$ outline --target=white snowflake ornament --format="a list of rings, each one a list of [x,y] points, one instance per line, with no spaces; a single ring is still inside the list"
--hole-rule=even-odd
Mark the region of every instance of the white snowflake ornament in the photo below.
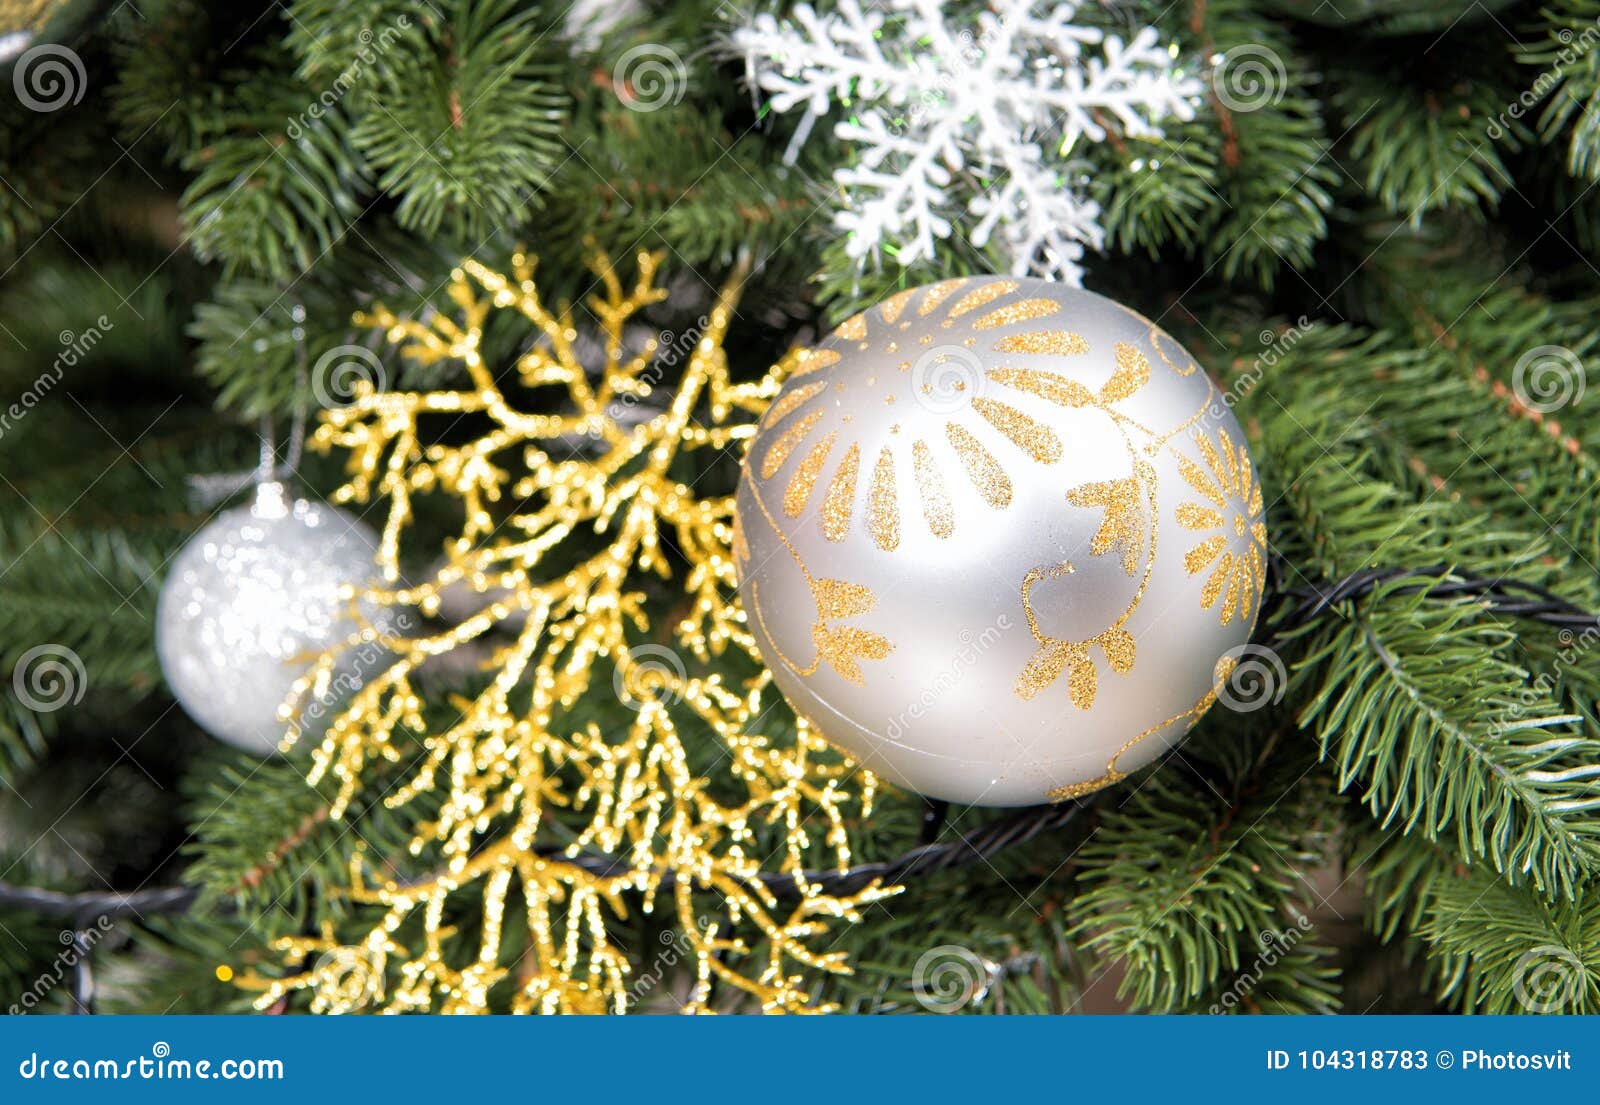
[[[864,10],[858,0],[839,0],[827,14],[801,3],[788,21],[764,13],[729,38],[775,112],[804,111],[787,155],[792,162],[820,119],[846,105],[850,115],[834,124],[834,135],[854,147],[854,160],[832,174],[845,199],[835,223],[848,234],[847,250],[857,261],[889,251],[903,266],[934,258],[936,241],[950,237],[953,217],[974,219],[965,236],[976,246],[1002,242],[1014,275],[1031,274],[1078,284],[1084,246],[1101,246],[1100,207],[1087,196],[1083,165],[1073,152],[1082,141],[1102,142],[1109,119],[1127,136],[1159,136],[1163,117],[1190,119],[1203,86],[1196,76],[1175,66],[1174,56],[1148,27],[1127,42],[1093,27],[1073,24],[1080,1],[994,0],[989,10],[951,22],[950,5],[936,0],[892,0],[886,11]]]

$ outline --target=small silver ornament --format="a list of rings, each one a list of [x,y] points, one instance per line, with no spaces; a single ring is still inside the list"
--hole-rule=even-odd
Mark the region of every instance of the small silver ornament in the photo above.
[[[735,545],[743,604],[759,648],[789,702],[827,737],[884,777],[927,796],[998,807],[1072,798],[1114,782],[1173,746],[1209,706],[1250,638],[1264,586],[1266,538],[1260,485],[1233,413],[1193,359],[1151,322],[1103,296],[1038,280],[985,277],[950,281],[902,292],[846,322],[816,347],[793,355],[794,370],[763,419],[746,455],[738,492]]]
[[[387,615],[362,607],[358,621],[340,589],[375,581],[377,541],[372,529],[342,510],[289,497],[281,483],[267,482],[257,487],[253,503],[222,512],[188,542],[175,559],[158,601],[156,644],[162,671],[176,699],[196,722],[217,738],[256,754],[273,752],[291,725],[277,716],[293,684],[325,648],[341,643],[365,625],[373,639],[387,627]],[[375,642],[348,651],[332,684],[345,693],[359,685],[361,648],[377,650]],[[292,727],[312,731],[333,718],[332,703],[310,701]]]

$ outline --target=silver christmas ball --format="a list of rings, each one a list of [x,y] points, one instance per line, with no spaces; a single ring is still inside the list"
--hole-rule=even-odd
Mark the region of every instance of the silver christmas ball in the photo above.
[[[1001,807],[1072,798],[1116,781],[1173,746],[1211,704],[1249,639],[1260,604],[1267,555],[1261,491],[1239,424],[1204,373],[1173,339],[1143,317],[1097,294],[1036,280],[986,277],[949,281],[903,292],[846,322],[813,349],[804,350],[750,443],[738,489],[735,546],[743,604],[760,650],[790,703],[826,737],[882,776],[926,796]]]
[[[155,641],[162,671],[176,699],[197,723],[221,740],[260,755],[274,751],[290,726],[277,713],[293,685],[324,648],[341,642],[364,623],[381,632],[389,619],[363,603],[359,621],[339,595],[342,587],[373,582],[378,543],[372,529],[342,510],[288,497],[281,483],[266,483],[257,488],[253,503],[221,512],[186,544],[174,561],[159,598]],[[333,684],[343,694],[359,685],[362,649],[377,650],[374,642],[348,651]],[[315,730],[332,720],[334,702],[310,700],[293,723],[300,731]]]

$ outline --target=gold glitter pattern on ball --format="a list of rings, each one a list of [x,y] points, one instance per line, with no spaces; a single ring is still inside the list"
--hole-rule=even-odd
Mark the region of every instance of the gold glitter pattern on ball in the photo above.
[[[1018,286],[1017,282],[1006,280],[998,280],[984,283],[963,295],[951,308],[944,322],[945,326],[951,326],[959,318],[987,304],[1012,293]]]
[[[1122,568],[1130,577],[1136,574],[1143,550],[1145,531],[1143,505],[1137,481],[1131,478],[1089,483],[1070,490],[1066,497],[1068,502],[1078,507],[1099,507],[1104,509],[1104,521],[1091,539],[1090,554],[1098,557],[1112,550],[1120,550]]]
[[[910,289],[892,295],[882,303],[879,309],[884,322],[893,323],[897,322],[911,298],[916,294],[916,289]]]
[[[1011,406],[992,399],[980,398],[972,400],[972,409],[1014,444],[1036,461],[1048,464],[1061,459],[1062,444],[1056,434],[1044,425]]]
[[[1176,514],[1180,526],[1201,533],[1214,531],[1187,552],[1184,567],[1193,576],[1215,563],[1215,567],[1202,586],[1200,600],[1203,608],[1210,609],[1221,597],[1220,622],[1226,626],[1236,615],[1247,622],[1252,617],[1255,598],[1264,582],[1267,539],[1262,492],[1243,444],[1234,444],[1225,430],[1219,430],[1215,445],[1207,435],[1196,434],[1194,440],[1205,464],[1203,468],[1187,458],[1180,458],[1180,471],[1186,483],[1206,501],[1181,503]],[[1227,551],[1227,527],[1237,535],[1249,534],[1249,544],[1244,552]]]
[[[1051,299],[1035,298],[1016,302],[987,313],[972,323],[972,328],[976,330],[986,330],[1051,316],[1060,311],[1060,304]]]
[[[751,589],[751,612],[773,643],[777,661],[802,678],[812,676],[825,662],[841,679],[859,686],[866,684],[858,660],[881,660],[893,651],[893,643],[881,634],[858,627],[837,625],[832,623],[871,613],[878,603],[871,589],[861,584],[834,578],[820,578],[814,575],[756,491],[754,498],[759,511],[799,570],[806,583],[818,615],[810,628],[816,658],[804,665],[790,657],[776,642],[765,625],[758,586]]]
[[[898,547],[900,539],[900,518],[897,501],[895,468],[892,453],[886,446],[879,454],[871,481],[869,492],[868,530],[879,550],[891,551]]]
[[[959,457],[970,481],[985,501],[992,507],[1003,508],[1010,504],[1013,491],[1011,483],[1000,465],[978,440],[962,427],[952,422],[946,425],[947,439]]]
[[[1146,356],[1129,343],[1119,342],[1114,345],[1114,356],[1117,370],[1098,395],[1101,403],[1113,403],[1130,397],[1148,382],[1151,372],[1151,367]]]
[[[933,284],[925,290],[924,297],[919,306],[917,312],[920,317],[925,317],[931,314],[951,295],[958,291],[968,282],[964,279],[952,279]]]
[[[867,334],[867,321],[864,313],[854,316],[838,326],[835,332],[839,337],[849,340],[856,341],[864,339]],[[836,352],[834,355],[836,360],[839,356]]]
[[[823,391],[827,385],[825,380],[800,387],[782,397],[772,405],[767,416],[768,426],[775,426],[799,408]]]
[[[762,463],[761,472],[763,478],[770,478],[781,469],[795,449],[801,444],[823,416],[824,411],[816,411],[805,416],[784,431],[767,451]]]
[[[996,383],[1027,392],[1063,407],[1080,407],[1092,405],[1095,401],[1095,395],[1087,387],[1072,379],[1054,373],[1032,370],[1003,367],[987,371],[987,377]]]
[[[930,531],[940,539],[948,538],[954,530],[954,520],[950,502],[944,488],[942,476],[931,451],[924,441],[918,440],[913,447],[914,471],[925,518]]]
[[[836,542],[843,540],[847,533],[850,520],[852,514],[860,461],[860,445],[852,443],[835,473],[825,496],[823,511],[823,533],[828,540]]]
[[[837,434],[831,432],[813,446],[796,470],[785,492],[783,503],[785,513],[791,517],[798,517],[804,510],[820,473],[837,438]]]
[[[1044,330],[1027,332],[1006,337],[995,343],[993,349],[998,352],[1014,352],[1043,355],[1081,355],[1089,352],[1088,342],[1079,333],[1063,330]]]
[[[790,375],[794,378],[809,375],[838,363],[842,355],[834,350],[824,350],[804,349],[797,354],[797,365]]]

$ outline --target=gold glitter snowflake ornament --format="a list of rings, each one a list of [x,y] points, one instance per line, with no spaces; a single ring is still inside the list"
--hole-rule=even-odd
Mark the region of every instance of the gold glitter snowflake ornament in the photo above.
[[[336,818],[377,800],[410,816],[409,856],[356,851],[346,893],[365,935],[352,942],[331,932],[281,942],[286,974],[265,984],[262,1005],[305,989],[315,1010],[623,1012],[640,996],[629,983],[637,969],[610,930],[642,911],[666,911],[695,970],[685,1010],[706,1010],[720,990],[779,1011],[813,1010],[811,972],[849,970],[825,936],[893,887],[834,897],[805,882],[804,870],[849,865],[846,820],[869,812],[873,779],[835,755],[802,721],[792,739],[768,736],[777,700],[736,597],[732,496],[700,494],[692,480],[722,450],[740,450],[779,387],[776,372],[750,384],[731,382],[723,346],[740,290],[737,277],[722,291],[688,357],[669,405],[633,426],[613,417],[619,405],[649,397],[656,347],[627,352],[623,327],[667,293],[656,284],[658,255],[640,254],[632,288],[602,255],[592,262],[600,290],[587,300],[606,354],[598,375],[580,363],[578,322],[570,308],[546,306],[527,258],[514,257],[511,276],[470,261],[455,273],[448,292],[459,314],[409,321],[380,308],[368,317],[414,363],[460,372],[459,390],[360,394],[348,407],[324,412],[313,446],[347,454],[349,478],[335,498],[381,508],[383,585],[361,596],[369,602],[437,614],[446,591],[473,597],[469,615],[432,633],[384,639],[392,657],[373,673],[313,751],[311,780],[337,783]],[[439,496],[455,504],[460,521],[432,578],[407,583],[400,566],[417,506]],[[535,338],[503,382],[483,356],[483,327],[492,312],[516,312]],[[426,676],[456,655],[482,658],[482,679],[473,689],[432,701]],[[344,649],[331,649],[296,687],[297,698],[324,695]],[[762,880],[776,871],[799,876],[801,897],[780,900]],[[568,447],[576,434],[597,443],[580,457]],[[836,594],[841,613],[855,610],[848,592]]]

